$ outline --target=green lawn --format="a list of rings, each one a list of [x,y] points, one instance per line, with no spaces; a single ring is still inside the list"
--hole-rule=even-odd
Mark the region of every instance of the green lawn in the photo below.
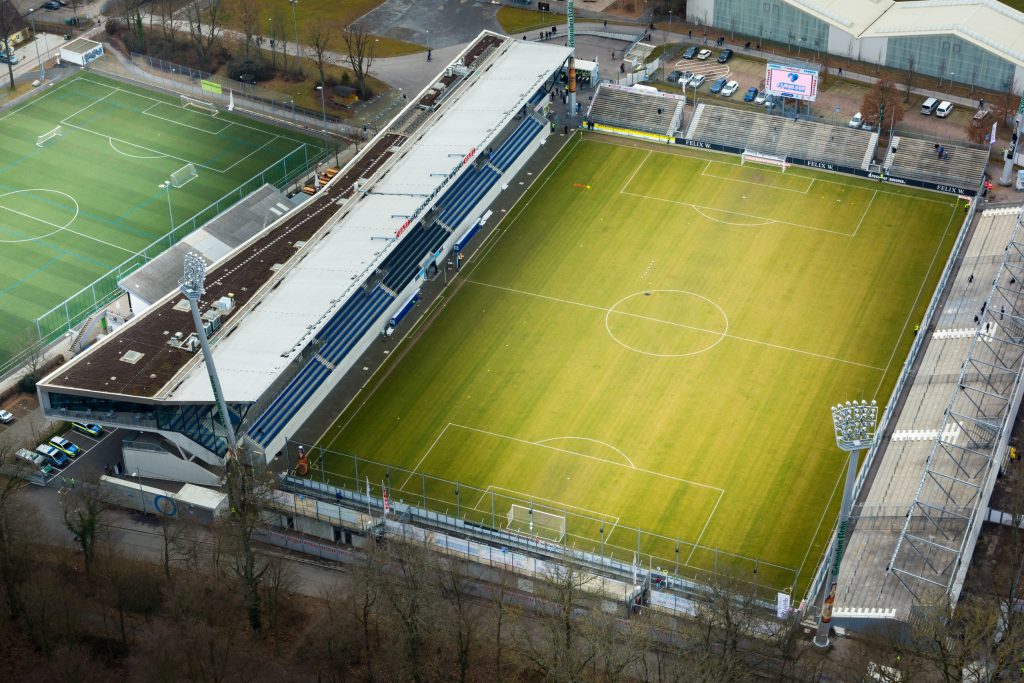
[[[493,501],[496,523],[526,532],[522,507],[508,524],[510,505],[535,508],[536,535],[557,538],[558,517],[568,518],[568,544],[599,552],[602,530],[606,552],[630,563],[640,527],[643,561],[673,571],[678,546],[682,574],[711,569],[728,567],[769,590],[804,589],[837,515],[845,459],[834,446],[829,407],[846,399],[887,399],[963,215],[949,197],[806,170],[740,166],[735,158],[672,148],[647,148],[596,136],[568,146],[457,277],[457,290],[429,315],[429,327],[406,344],[321,440],[321,447],[389,464],[390,470],[360,460],[358,482],[351,457],[327,454],[324,467],[348,487],[390,479],[393,498],[417,502],[425,492],[433,507],[490,524]]]
[[[117,275],[111,271],[127,261],[132,267],[168,247],[169,239],[141,252],[171,231],[171,212],[180,238],[193,228],[187,219],[268,168],[267,181],[278,183],[306,167],[306,160],[321,152],[315,140],[222,112],[216,117],[193,108],[182,108],[180,100],[87,73],[60,83],[11,111],[0,114],[0,149],[4,149],[0,175],[0,367],[36,336],[35,319],[97,279],[106,277],[97,292],[101,298],[115,289]],[[167,193],[160,186],[173,172],[190,163],[195,165],[199,177]],[[69,313],[80,318],[96,306],[91,291],[70,304]],[[60,333],[67,320],[63,309],[43,323],[43,332]],[[36,137],[60,125],[63,134],[38,147]],[[257,189],[254,182],[245,191]]]

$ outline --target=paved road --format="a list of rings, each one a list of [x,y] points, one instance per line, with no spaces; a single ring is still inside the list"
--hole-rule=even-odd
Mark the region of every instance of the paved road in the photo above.
[[[419,44],[432,48],[441,48],[463,44],[471,40],[483,29],[501,32],[502,28],[495,17],[499,6],[467,0],[388,0],[383,4],[359,19],[359,24],[368,28],[375,34]]]

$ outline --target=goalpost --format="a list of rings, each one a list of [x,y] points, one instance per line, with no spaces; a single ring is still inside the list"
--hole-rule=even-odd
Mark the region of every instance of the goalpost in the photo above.
[[[184,109],[189,107],[200,110],[213,116],[217,116],[219,111],[216,106],[210,103],[190,97],[186,95],[181,95],[181,105]]]
[[[173,187],[179,188],[197,177],[198,173],[193,163],[188,163],[180,169],[173,172],[170,177]]]
[[[758,163],[775,166],[779,167],[783,173],[790,166],[785,157],[781,157],[748,150],[744,150],[741,156],[741,166],[748,161],[754,163]]]
[[[43,147],[46,142],[58,136],[62,136],[62,126],[56,126],[55,128],[39,136],[38,135],[36,146]]]
[[[566,533],[565,516],[536,509],[532,506],[528,507],[516,504],[512,504],[507,514],[507,528],[516,532],[538,536],[554,542],[561,542]]]

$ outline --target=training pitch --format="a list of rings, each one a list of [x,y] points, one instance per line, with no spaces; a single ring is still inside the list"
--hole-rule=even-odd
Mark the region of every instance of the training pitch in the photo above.
[[[458,275],[452,287],[321,440],[324,470],[350,488],[390,481],[392,498],[420,505],[425,494],[435,509],[595,552],[631,562],[641,536],[639,560],[670,573],[718,569],[773,590],[805,589],[836,519],[847,458],[835,446],[829,407],[849,399],[887,400],[963,218],[953,197],[813,171],[740,164],[737,158],[590,136],[571,140]],[[352,459],[338,453],[358,455],[358,482]]]
[[[0,364],[52,329],[37,330],[34,320],[99,278],[108,275],[99,294],[114,292],[117,272],[122,275],[168,246],[168,241],[145,249],[171,231],[171,214],[181,236],[192,226],[183,227],[193,215],[268,168],[267,181],[275,182],[306,167],[304,163],[322,150],[308,138],[220,111],[216,116],[202,109],[182,106],[181,100],[90,74],[70,77],[12,110],[0,113],[0,220]],[[199,172],[196,178],[168,191],[160,187],[173,173],[189,163]],[[97,302],[90,290],[71,303],[68,313],[75,317],[92,310]],[[60,126],[60,134],[37,145],[38,138]],[[53,320],[65,322],[63,306]]]

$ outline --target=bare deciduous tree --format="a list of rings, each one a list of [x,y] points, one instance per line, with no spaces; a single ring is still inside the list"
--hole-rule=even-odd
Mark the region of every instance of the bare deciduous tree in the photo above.
[[[66,496],[63,504],[65,525],[72,535],[83,556],[86,575],[91,581],[93,564],[100,532],[100,520],[106,507],[93,486],[84,484],[73,487]]]
[[[346,58],[349,65],[354,74],[360,98],[367,99],[371,94],[366,83],[374,58],[376,38],[361,27],[350,25],[344,29],[343,36]]]
[[[321,86],[326,87],[325,67],[331,64],[331,51],[334,39],[334,32],[330,25],[317,24],[307,35],[307,44],[310,55],[317,69]]]
[[[234,0],[232,10],[237,21],[240,26],[243,39],[241,43],[243,53],[247,58],[256,47],[256,36],[260,32],[261,20],[260,7],[257,0]]]
[[[0,50],[6,52],[13,51],[13,46],[8,44],[8,38],[16,32],[16,27],[23,22],[13,3],[0,3]],[[13,65],[8,61],[7,65],[9,81],[9,89],[14,91],[15,87],[13,73]]]
[[[190,40],[198,59],[202,65],[208,64],[214,47],[219,39],[222,30],[221,25],[224,18],[224,12],[219,0],[214,0],[209,3],[204,3],[199,0],[192,0],[185,8],[185,14],[188,27]]]

